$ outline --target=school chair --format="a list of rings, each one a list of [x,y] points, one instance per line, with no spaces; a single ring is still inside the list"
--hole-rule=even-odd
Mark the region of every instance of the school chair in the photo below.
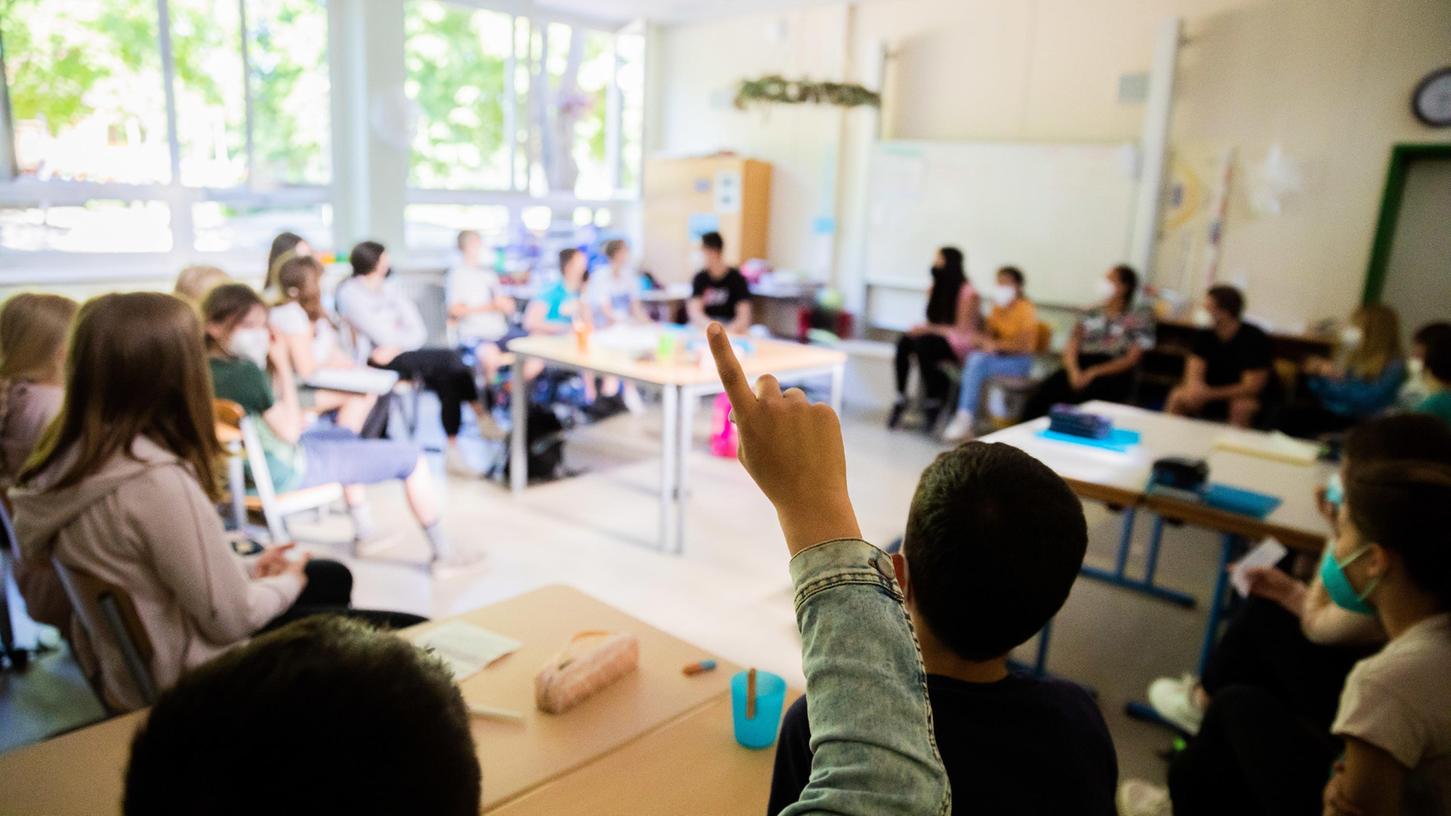
[[[255,488],[255,494],[238,490],[235,483],[229,485],[232,504],[235,509],[239,491],[244,496],[242,503],[246,512],[260,513],[275,544],[294,540],[287,527],[287,518],[305,512],[317,512],[343,499],[342,484],[334,483],[278,493],[272,480],[255,420],[251,417],[235,402],[218,399],[214,403],[218,426],[233,429],[240,437],[241,448]]]
[[[109,643],[119,652],[129,675],[146,706],[155,702],[158,691],[149,667],[153,648],[137,615],[134,604],[128,593],[81,570],[66,565],[58,558],[52,558],[52,564],[87,639],[93,644]],[[87,667],[87,678],[105,710],[112,715],[124,713],[105,693],[100,666]]]

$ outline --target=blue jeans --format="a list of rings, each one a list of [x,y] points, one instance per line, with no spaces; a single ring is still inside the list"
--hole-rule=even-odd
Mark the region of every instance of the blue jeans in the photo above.
[[[336,482],[344,484],[374,484],[394,480],[406,480],[417,466],[419,453],[413,443],[387,439],[362,439],[350,430],[333,426],[319,426],[308,430],[300,437],[299,444],[304,453],[304,467],[297,489]]]
[[[963,369],[961,387],[958,402],[958,410],[975,413],[981,399],[983,389],[990,378],[998,376],[1026,377],[1031,371],[1033,356],[1026,354],[1005,354],[976,351],[969,354]]]

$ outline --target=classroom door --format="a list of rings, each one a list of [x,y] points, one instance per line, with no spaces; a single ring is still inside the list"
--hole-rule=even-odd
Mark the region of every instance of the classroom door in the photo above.
[[[1405,341],[1420,326],[1435,320],[1451,320],[1451,231],[1447,225],[1451,225],[1451,158],[1419,158],[1410,162],[1386,268],[1381,300],[1398,311]]]

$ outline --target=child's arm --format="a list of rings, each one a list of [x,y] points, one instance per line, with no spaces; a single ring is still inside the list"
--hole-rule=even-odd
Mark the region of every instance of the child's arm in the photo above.
[[[782,816],[896,814],[949,814],[950,788],[932,734],[922,660],[889,562],[883,554],[862,540],[847,490],[843,444],[837,415],[825,404],[810,404],[799,388],[782,392],[774,376],[762,376],[753,393],[720,325],[712,323],[707,335],[740,432],[739,460],[775,507],[792,559],[790,566],[803,647],[814,755],[811,779],[798,802],[785,809]]]
[[[1369,743],[1353,737],[1347,737],[1345,755],[1323,793],[1324,814],[1338,816],[1393,816],[1401,813],[1401,800],[1407,769],[1389,753]]]

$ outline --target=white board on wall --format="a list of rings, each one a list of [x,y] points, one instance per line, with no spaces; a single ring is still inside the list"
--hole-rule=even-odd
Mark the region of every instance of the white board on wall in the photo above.
[[[969,278],[979,287],[991,286],[997,267],[1014,264],[1026,274],[1029,298],[1050,304],[1085,304],[1095,300],[1095,283],[1107,267],[1127,260],[1135,201],[1137,158],[1133,144],[1105,143],[1051,144],[1024,143],[891,141],[878,144],[873,152],[868,186],[865,265],[869,324],[899,330],[921,320],[933,254],[939,246],[954,245],[965,251]]]

